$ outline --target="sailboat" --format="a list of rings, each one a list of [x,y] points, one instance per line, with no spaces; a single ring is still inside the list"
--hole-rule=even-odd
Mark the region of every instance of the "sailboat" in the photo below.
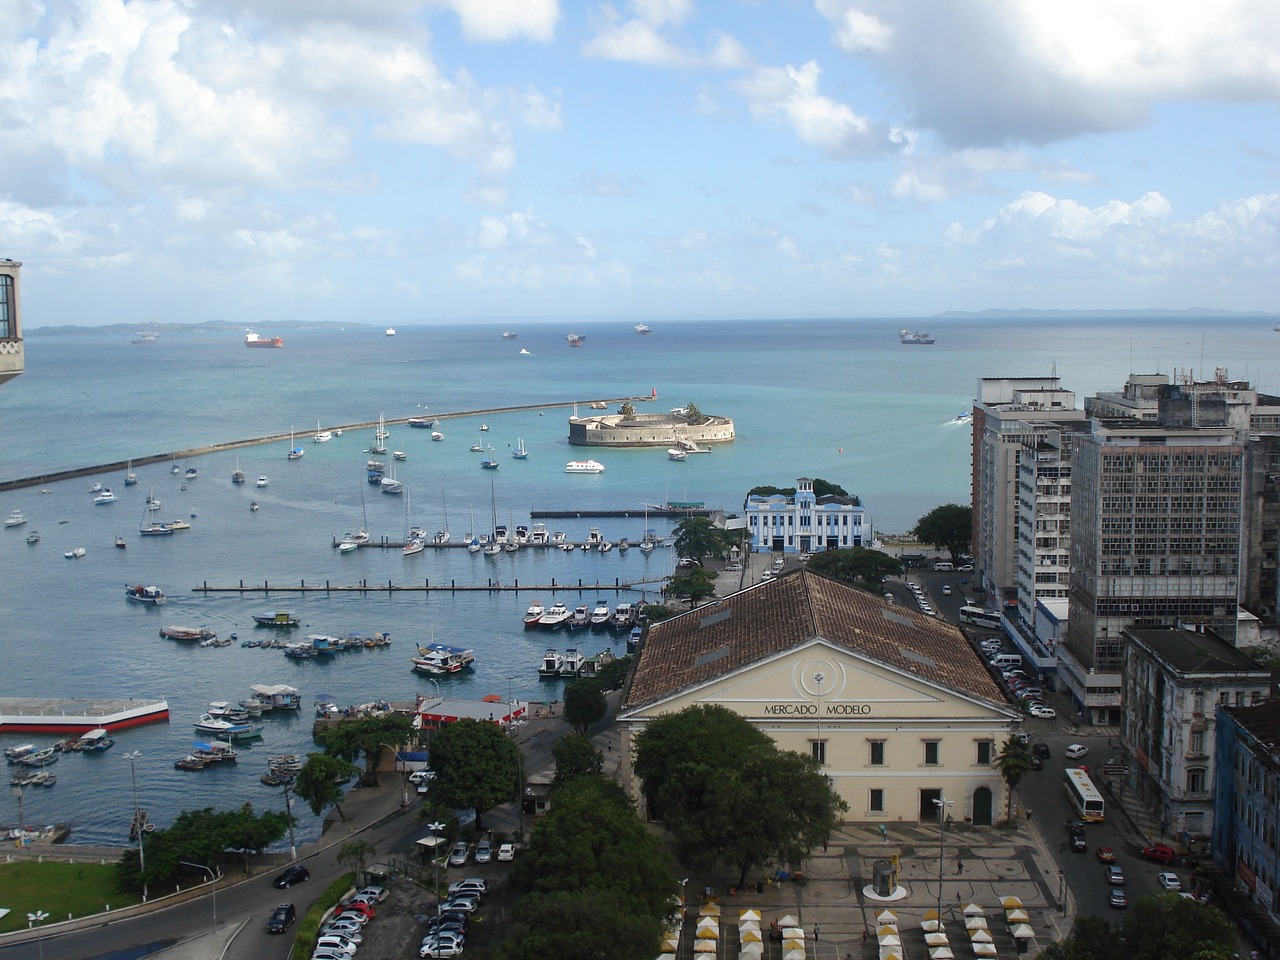
[[[153,489],[147,499],[140,525],[140,534],[144,536],[165,536],[174,534],[174,529],[170,524],[151,522],[147,521],[147,512],[158,510],[161,503],[153,497]]]
[[[131,460],[128,461],[126,476],[123,483],[127,486],[137,485],[138,481],[137,474],[132,471]]]
[[[378,428],[375,431],[375,439],[369,448],[370,452],[376,455],[383,455],[387,453],[387,448],[384,442],[388,435],[385,426],[383,415],[380,413]]]
[[[451,535],[449,531],[449,527],[447,513],[447,503],[443,483],[442,486],[442,505],[444,520],[444,528],[436,532],[433,538],[433,543],[440,545],[446,544],[450,541]]]
[[[342,539],[339,544],[340,548],[349,543],[353,545],[352,549],[359,546],[370,542],[371,538],[367,529],[367,516],[363,491],[361,487],[362,523],[361,529],[353,533],[347,533]]]
[[[382,493],[396,495],[403,493],[404,488],[404,484],[395,478],[395,464],[393,461],[390,466],[390,476],[384,476],[379,482],[380,488]]]
[[[290,449],[287,455],[287,459],[292,461],[302,458],[306,452],[301,448],[296,445],[294,437],[294,431],[291,429]]]
[[[648,527],[648,507],[646,503],[645,510],[645,527],[642,539],[639,548],[643,554],[648,555],[655,549],[657,542],[655,531]]]
[[[486,556],[496,556],[501,552],[502,548],[497,537],[496,504],[495,494],[493,481],[491,479],[491,536],[489,541],[484,548],[484,552]]]
[[[243,470],[240,468],[237,454],[236,461],[236,465],[231,476],[231,481],[235,484],[243,484],[246,480],[246,476]]]
[[[515,449],[513,450],[512,455],[514,458],[523,460],[527,458],[528,454],[525,448],[523,438],[519,438]]]
[[[321,429],[320,422],[321,421],[317,420],[317,430],[313,437],[313,441],[318,444],[330,441],[333,437],[333,433]]]
[[[468,551],[473,553],[477,552],[481,549],[479,541],[474,532],[474,509],[472,505],[471,514],[471,521],[470,528],[472,532],[468,533],[466,538]]]
[[[484,469],[496,470],[500,467],[494,452],[494,448],[490,444],[486,457],[481,462],[481,467]]]
[[[410,525],[411,495],[407,490],[405,496],[406,504],[405,525],[406,529],[403,556],[409,556],[423,552],[426,544],[425,532]]]

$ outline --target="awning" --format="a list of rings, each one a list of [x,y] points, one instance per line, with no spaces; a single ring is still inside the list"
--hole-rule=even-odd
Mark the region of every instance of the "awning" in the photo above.
[[[882,924],[887,923],[897,923],[897,916],[891,911],[886,909],[876,916],[877,922]]]
[[[885,924],[877,928],[877,936],[879,937],[889,935],[897,935],[899,931],[896,924]]]
[[[893,934],[885,934],[887,935],[880,936],[878,942],[881,947],[901,947],[901,942],[899,937]]]
[[[990,932],[986,930],[974,930],[970,932],[970,938],[973,943],[989,943],[993,942],[993,938]]]
[[[739,917],[740,921],[752,921],[759,922],[761,919],[761,914],[759,910],[754,909],[740,910]]]
[[[931,933],[927,933],[925,937],[925,942],[927,946],[935,947],[948,945],[948,938],[946,934],[942,932],[935,932]]]
[[[954,960],[954,954],[948,946],[942,946],[929,949],[930,960]]]
[[[699,915],[703,917],[719,917],[721,912],[719,905],[711,901],[703,903],[699,910]]]
[[[981,957],[993,957],[997,955],[997,951],[993,943],[974,943],[973,950],[976,956]]]
[[[963,907],[963,913],[966,917],[975,916],[980,916],[984,915],[984,908],[972,902]]]
[[[1028,923],[1018,923],[1013,926],[1011,932],[1012,936],[1017,939],[1030,939],[1034,938],[1034,930]]]
[[[1022,900],[1015,896],[1008,896],[1001,899],[1002,908],[1003,907],[1007,909],[1012,908],[1019,908],[1023,906]]]
[[[763,940],[761,933],[757,930],[740,930],[740,941],[743,943],[761,943]]]
[[[972,931],[977,930],[985,930],[988,926],[985,917],[970,917],[966,918],[965,923],[966,930]]]
[[[1026,923],[1029,919],[1029,914],[1025,909],[1017,908],[1006,910],[1006,920],[1010,923]]]
[[[740,948],[739,955],[740,960],[759,960],[763,955],[763,944],[759,943],[752,943],[750,944],[745,944]]]
[[[715,954],[718,950],[718,941],[713,939],[701,939],[695,941],[694,948],[694,953],[710,953]]]

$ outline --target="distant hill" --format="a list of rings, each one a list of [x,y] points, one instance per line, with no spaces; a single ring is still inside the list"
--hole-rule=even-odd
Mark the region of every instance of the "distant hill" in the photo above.
[[[132,324],[117,323],[97,326],[77,325],[44,326],[23,329],[23,337],[78,335],[83,334],[111,336],[135,336],[141,333],[224,333],[228,331],[249,331],[255,326],[228,321],[207,321],[198,323],[154,323]],[[327,321],[266,321],[258,327],[266,335],[275,335],[277,331],[288,330],[351,328],[367,328],[374,325],[362,323]]]
[[[1073,310],[1041,309],[1020,308],[1016,309],[997,309],[976,311],[946,311],[932,316],[939,318],[967,317],[1016,318],[1157,318],[1180,317],[1192,318],[1207,317],[1274,317],[1273,313],[1232,311],[1212,308],[1163,309],[1155,308],[1109,310],[1105,309]]]

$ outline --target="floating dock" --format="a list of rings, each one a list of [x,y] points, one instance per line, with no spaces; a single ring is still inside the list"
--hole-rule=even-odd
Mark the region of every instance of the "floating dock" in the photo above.
[[[170,708],[165,700],[116,699],[112,700],[45,698],[22,698],[0,697],[0,731],[7,734],[42,733],[82,733],[98,727],[113,731],[153,722],[168,721]]]

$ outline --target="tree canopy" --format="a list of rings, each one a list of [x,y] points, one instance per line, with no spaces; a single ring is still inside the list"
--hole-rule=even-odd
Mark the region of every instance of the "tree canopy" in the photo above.
[[[511,871],[511,886],[520,896],[513,912],[513,936],[502,945],[507,960],[542,960],[550,956],[562,958],[641,960],[651,956],[673,896],[678,889],[672,863],[662,844],[641,824],[625,793],[615,782],[593,776],[582,776],[560,787],[549,813],[534,829],[528,847]]]
[[[345,815],[339,805],[345,794],[345,782],[358,772],[358,768],[347,759],[324,753],[310,753],[297,776],[294,787],[295,794],[307,803],[313,814],[319,816],[326,806],[333,805],[344,821]]]
[[[737,868],[741,885],[750,869],[771,862],[797,862],[830,836],[846,807],[814,758],[778,749],[770,738],[732,711],[718,706],[698,706],[656,719],[637,737],[635,771],[642,782],[654,816],[661,818],[676,839],[677,856],[690,866],[709,867],[719,861]]]
[[[850,496],[842,486],[816,477],[813,481],[813,491],[816,497],[820,497],[832,495],[844,497]],[[779,487],[768,485],[759,485],[748,491],[748,497],[755,495],[762,496],[771,496],[777,494],[793,497],[796,493],[796,487]]]
[[[917,538],[923,543],[948,551],[953,560],[968,553],[970,549],[972,533],[972,508],[952,503],[937,507],[919,519],[914,531]]]
[[[475,809],[476,828],[481,830],[481,819],[484,812],[507,801],[518,799],[522,788],[520,781],[522,762],[520,749],[497,724],[471,719],[462,719],[445,726],[434,735],[431,747],[432,768],[438,773],[431,790],[437,800],[451,807]]]
[[[679,557],[699,560],[708,556],[721,557],[727,549],[723,532],[716,527],[708,517],[688,517],[679,522],[674,529],[674,550]]]
[[[555,761],[555,772],[551,787],[553,792],[565,785],[583,777],[592,777],[599,776],[603,769],[603,756],[587,737],[575,732],[562,736],[552,746],[552,755]]]
[[[365,767],[361,782],[373,786],[378,785],[377,762],[383,750],[388,747],[399,747],[411,742],[416,736],[411,717],[401,714],[387,714],[383,716],[346,720],[330,726],[319,733],[316,739],[328,754],[354,763],[362,754]]]
[[[595,679],[582,678],[571,682],[564,687],[564,717],[576,733],[585,735],[590,727],[604,719],[607,712],[607,704],[602,685]]]
[[[844,583],[877,591],[887,576],[902,574],[902,565],[900,561],[882,552],[862,547],[825,551],[814,554],[807,564],[807,569]]]
[[[1157,893],[1140,898],[1132,903],[1122,924],[1118,926],[1101,917],[1083,916],[1078,919],[1066,939],[1049,945],[1040,955],[1047,960],[1234,960],[1236,953],[1233,924],[1221,910],[1171,893]]]
[[[715,595],[716,589],[716,575],[700,567],[678,569],[662,590],[669,596],[688,599],[692,605]]]

